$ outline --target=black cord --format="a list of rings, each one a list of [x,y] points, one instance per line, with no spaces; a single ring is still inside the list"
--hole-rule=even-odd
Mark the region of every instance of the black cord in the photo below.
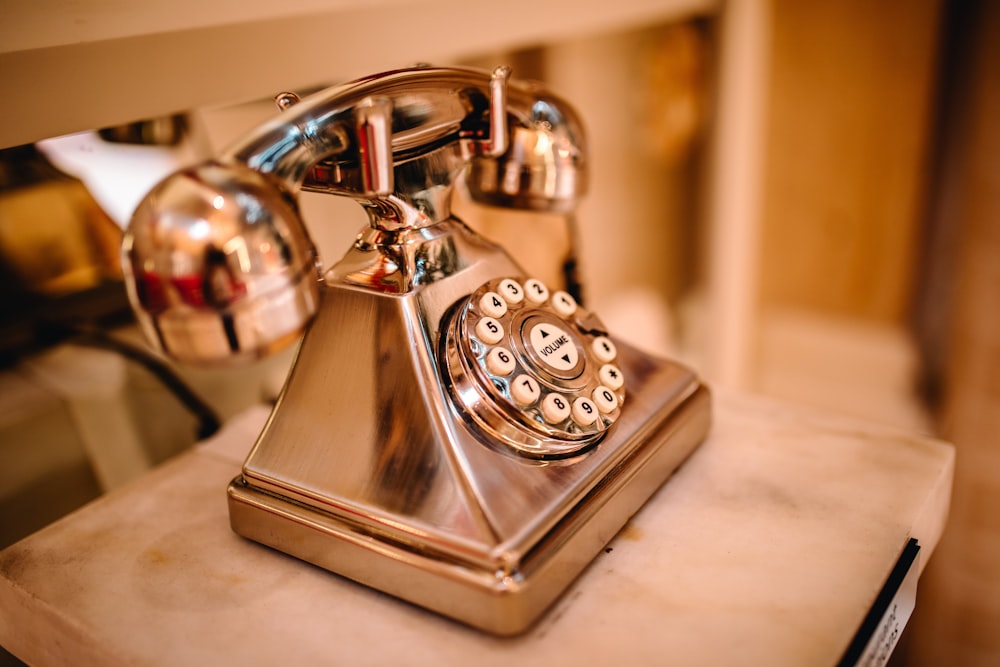
[[[118,339],[99,329],[77,325],[71,327],[74,342],[93,347],[113,351],[141,365],[156,377],[199,421],[197,436],[198,440],[202,440],[216,433],[221,425],[221,421],[214,409],[191,389],[179,375],[166,363],[145,349]]]

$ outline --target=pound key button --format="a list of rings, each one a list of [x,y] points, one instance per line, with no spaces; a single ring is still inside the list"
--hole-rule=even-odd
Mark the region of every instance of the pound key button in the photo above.
[[[614,360],[617,355],[617,350],[615,345],[610,339],[605,336],[597,336],[592,343],[592,349],[599,360],[606,363]]]

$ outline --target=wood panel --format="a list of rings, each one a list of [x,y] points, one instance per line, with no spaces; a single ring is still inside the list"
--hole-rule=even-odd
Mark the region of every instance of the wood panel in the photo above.
[[[986,1],[959,4],[953,41],[960,52],[948,74],[961,82],[950,88],[947,124],[942,135],[944,170],[936,187],[936,225],[955,229],[957,249],[941,249],[953,257],[948,264],[954,268],[949,299],[938,304],[941,317],[947,320],[943,351],[942,401],[940,411],[942,435],[955,443],[957,451],[954,489],[948,526],[939,549],[921,583],[920,598],[909,636],[909,665],[1000,665],[1000,398],[1000,156],[1000,9],[1000,3]]]
[[[761,287],[763,304],[802,307],[886,321],[902,321],[911,296],[918,231],[922,172],[927,149],[940,0],[871,3],[860,0],[805,2],[778,0],[774,3],[773,43],[762,248]]]

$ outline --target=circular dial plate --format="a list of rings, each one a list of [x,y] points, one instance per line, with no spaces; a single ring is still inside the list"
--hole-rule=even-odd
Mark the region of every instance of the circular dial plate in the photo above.
[[[447,361],[459,405],[494,439],[530,456],[567,456],[596,442],[620,416],[625,397],[624,378],[617,364],[617,349],[600,321],[564,291],[552,291],[540,281],[511,276],[490,280],[471,294],[459,309],[448,332]]]

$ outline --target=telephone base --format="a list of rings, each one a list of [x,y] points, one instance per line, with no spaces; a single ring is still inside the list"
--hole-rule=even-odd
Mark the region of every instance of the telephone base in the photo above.
[[[559,493],[562,503],[538,503],[534,516],[524,515],[524,524],[535,529],[497,541],[492,549],[482,549],[467,540],[443,538],[421,522],[403,514],[374,521],[364,507],[345,507],[344,498],[309,498],[302,494],[281,492],[240,474],[227,489],[232,529],[239,534],[346,577],[496,635],[514,635],[526,631],[559,596],[699,444],[708,432],[711,412],[709,391],[689,370],[673,362],[656,360],[626,347],[622,362],[628,377],[642,378],[643,390],[635,393],[629,420],[618,424],[616,436],[599,444],[593,456],[563,466],[576,469]],[[532,475],[551,475],[550,466],[526,461],[521,474],[529,478],[522,488],[530,488]],[[535,477],[549,489],[548,477]],[[516,487],[510,501],[518,503]]]

